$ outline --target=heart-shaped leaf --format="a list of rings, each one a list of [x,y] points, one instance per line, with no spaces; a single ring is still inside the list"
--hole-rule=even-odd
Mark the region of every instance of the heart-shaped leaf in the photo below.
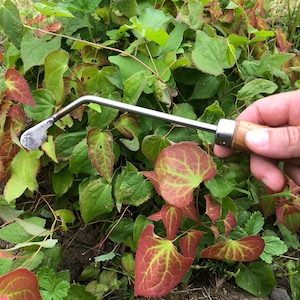
[[[194,260],[184,256],[179,253],[176,248],[170,240],[160,238],[160,237],[154,234],[154,224],[149,224],[143,232],[139,240],[136,256],[136,261],[137,261],[135,273],[135,285],[134,292],[136,296],[153,297],[160,297],[170,292],[176,285],[180,283],[183,278],[186,274]]]
[[[0,277],[0,294],[2,297],[6,297],[11,300],[42,300],[38,287],[38,281],[36,275],[32,272],[26,269],[22,268],[11,272],[5,275]],[[6,298],[1,298],[4,299]]]
[[[181,208],[187,206],[192,202],[194,189],[198,187],[200,183],[213,178],[216,173],[216,169],[215,164],[210,156],[195,143],[191,142],[182,142],[163,149],[159,155],[154,168],[159,185],[159,190],[162,196],[168,204]]]
[[[220,260],[228,260],[240,262],[250,262],[256,260],[260,256],[264,249],[265,243],[261,237],[257,236],[248,236],[239,240],[229,240],[224,242],[220,242],[203,250],[200,254],[205,258]]]

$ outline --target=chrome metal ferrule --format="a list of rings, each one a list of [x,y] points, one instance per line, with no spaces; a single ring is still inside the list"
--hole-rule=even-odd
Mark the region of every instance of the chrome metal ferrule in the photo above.
[[[233,141],[236,128],[236,121],[234,120],[224,119],[220,119],[217,125],[217,127],[215,139],[215,143],[222,146],[230,148],[232,148],[233,144]]]

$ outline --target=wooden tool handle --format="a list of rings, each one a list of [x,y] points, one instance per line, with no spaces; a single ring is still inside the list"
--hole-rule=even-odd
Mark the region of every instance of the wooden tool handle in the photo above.
[[[252,152],[246,145],[245,143],[245,139],[247,132],[253,130],[257,129],[268,128],[267,126],[257,124],[245,121],[236,121],[235,133],[234,134],[232,142],[232,148],[236,150],[239,150],[245,152]],[[281,161],[299,166],[300,166],[300,158],[293,158],[289,159],[280,159]],[[299,146],[300,148],[300,143]]]

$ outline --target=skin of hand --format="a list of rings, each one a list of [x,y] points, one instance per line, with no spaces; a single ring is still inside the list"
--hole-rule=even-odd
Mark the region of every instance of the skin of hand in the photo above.
[[[253,130],[247,133],[245,142],[247,146],[254,154],[251,154],[250,163],[250,170],[255,177],[275,192],[279,192],[285,187],[287,178],[285,174],[295,181],[296,184],[300,185],[300,166],[285,163],[284,167],[285,175],[278,167],[279,159],[300,158],[300,90],[295,91],[287,92],[274,95],[258,100],[251,105],[240,114],[237,119],[264,125],[270,126],[271,128]],[[230,149],[215,145],[214,150],[215,155],[221,158],[229,157],[233,153]]]

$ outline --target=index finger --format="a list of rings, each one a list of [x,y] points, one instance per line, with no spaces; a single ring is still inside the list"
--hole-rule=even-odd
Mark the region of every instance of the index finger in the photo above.
[[[300,90],[294,90],[296,91],[287,92],[274,95],[258,100],[251,105],[240,114],[237,119],[252,122],[258,124],[267,125],[272,127],[276,127],[285,125],[289,125],[296,126],[300,125],[300,120],[299,116],[300,112]]]

